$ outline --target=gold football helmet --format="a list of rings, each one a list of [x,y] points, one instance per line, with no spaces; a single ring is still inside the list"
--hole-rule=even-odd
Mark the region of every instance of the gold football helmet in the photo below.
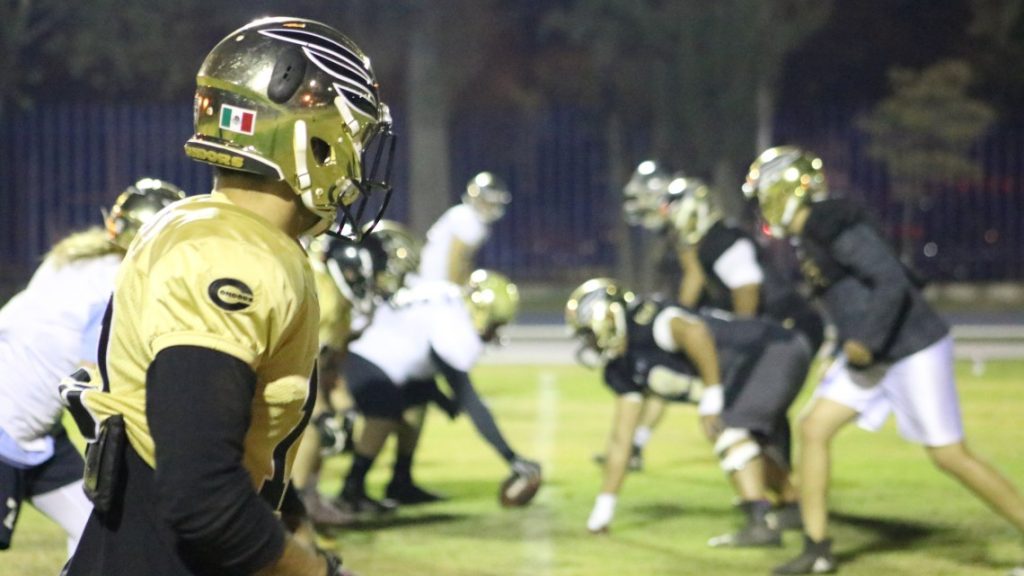
[[[577,358],[582,364],[591,366],[596,363],[590,359],[595,352],[604,362],[616,358],[625,353],[627,342],[627,324],[626,319],[627,307],[635,300],[635,295],[631,292],[621,288],[615,280],[608,278],[595,278],[586,281],[572,292],[567,302],[565,310],[565,320],[573,336],[580,340],[581,346],[577,353]]]
[[[678,237],[684,245],[694,245],[700,241],[711,227],[722,218],[722,213],[716,204],[714,195],[709,187],[700,179],[679,176],[673,179],[668,186],[669,194],[666,198],[668,218]]]
[[[491,341],[497,334],[498,329],[513,320],[518,310],[519,296],[517,287],[503,274],[493,271],[478,269],[471,273],[466,288],[465,299],[476,330],[484,341]]]
[[[504,216],[507,206],[512,199],[508,187],[504,181],[490,172],[481,172],[472,178],[467,184],[466,191],[462,197],[463,202],[473,207],[482,217],[487,222],[494,222]]]
[[[662,202],[668,191],[669,175],[653,160],[646,160],[640,163],[623,189],[623,214],[626,221],[630,226],[640,225],[649,230],[661,230],[667,222],[661,210]]]
[[[359,220],[372,192],[383,191],[382,210],[390,193],[389,177],[394,144],[388,107],[379,100],[378,84],[367,56],[347,37],[322,23],[298,18],[266,18],[255,21],[230,34],[210,51],[198,72],[194,108],[195,135],[184,145],[188,157],[226,169],[251,173],[288,183],[319,222],[305,233],[315,235],[327,230],[335,221],[339,208],[350,231],[359,232]],[[357,210],[348,208],[362,196]]]
[[[372,230],[363,230],[368,235],[378,240],[386,257],[382,268],[376,272],[376,279],[375,284],[377,292],[381,297],[387,299],[394,295],[404,284],[407,274],[415,272],[419,266],[420,258],[421,244],[404,225],[392,220],[380,220]]]
[[[164,207],[186,197],[185,192],[173,184],[155,178],[142,178],[124,190],[118,197],[109,212],[103,211],[105,225],[110,241],[121,249],[126,251],[142,225]]]
[[[778,146],[764,151],[751,165],[743,189],[745,195],[749,198],[757,198],[762,216],[774,237],[784,237],[789,234],[788,228],[799,208],[812,201],[825,198],[828,193],[822,160],[814,154],[793,146]]]

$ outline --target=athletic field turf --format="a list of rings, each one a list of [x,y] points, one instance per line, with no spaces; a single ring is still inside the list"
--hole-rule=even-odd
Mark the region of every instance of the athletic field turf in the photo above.
[[[598,374],[570,366],[544,367],[484,366],[473,374],[514,448],[545,465],[546,483],[531,507],[503,511],[495,495],[506,468],[463,418],[453,423],[437,410],[431,412],[414,472],[421,485],[449,494],[450,502],[402,510],[385,523],[348,530],[326,539],[361,576],[445,575],[450,576],[759,575],[799,551],[800,535],[787,532],[784,549],[726,550],[706,548],[706,538],[733,528],[741,519],[731,507],[732,494],[699,432],[693,407],[673,406],[648,448],[646,470],[628,477],[610,535],[590,536],[584,526],[601,478],[590,457],[604,446],[613,397],[598,383]],[[838,437],[833,484],[834,535],[844,575],[999,575],[1024,557],[1024,540],[956,484],[933,469],[920,449],[899,440],[892,421],[881,433],[871,434],[851,428]],[[975,366],[958,364],[959,383],[969,444],[1019,484],[1024,483],[1024,427],[1020,427],[1024,398],[1024,362],[1004,362]],[[28,508],[20,521],[12,550],[0,554],[0,576],[57,575],[64,558],[63,533],[47,520]],[[330,459],[319,487],[325,492],[335,494],[349,458]],[[370,478],[370,492],[379,494],[388,478],[391,455],[386,451]]]

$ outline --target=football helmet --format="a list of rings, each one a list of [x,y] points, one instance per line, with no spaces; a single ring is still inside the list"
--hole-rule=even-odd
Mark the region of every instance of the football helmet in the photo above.
[[[619,286],[615,280],[608,278],[596,278],[585,281],[572,292],[567,302],[565,310],[565,321],[573,336],[580,340],[581,346],[577,352],[577,358],[582,364],[592,367],[602,361],[609,361],[624,354],[627,346],[627,309],[635,299],[635,295]],[[599,360],[592,358],[596,354]]]
[[[109,212],[103,209],[105,225],[110,240],[113,244],[126,251],[142,225],[164,207],[186,197],[185,192],[173,184],[154,178],[142,178],[124,190],[118,197]]]
[[[344,237],[332,238],[326,250],[325,265],[330,276],[341,293],[352,305],[355,310],[364,315],[372,313],[375,301],[377,275],[386,268],[386,255],[378,237],[369,233],[360,241]]]
[[[384,267],[376,272],[375,285],[378,296],[387,299],[393,296],[404,284],[406,275],[416,271],[419,267],[421,244],[404,225],[392,220],[380,220],[370,233],[365,231],[364,241],[370,237],[375,238],[379,243],[385,256]]]
[[[646,160],[640,163],[623,189],[623,212],[626,223],[632,226],[640,225],[649,230],[660,230],[666,225],[666,219],[661,210],[662,201],[667,193],[670,176],[653,160]]]
[[[822,159],[813,154],[794,146],[781,146],[766,149],[751,165],[743,189],[748,198],[757,197],[762,215],[773,237],[784,237],[788,235],[787,229],[799,208],[813,201],[825,198],[828,194]]]
[[[465,300],[475,327],[478,333],[485,342],[493,340],[499,328],[513,320],[518,310],[519,298],[518,288],[504,274],[479,268],[471,273],[465,292]]]
[[[195,135],[185,144],[186,155],[200,162],[287,182],[319,222],[305,233],[315,235],[327,230],[335,222],[339,208],[344,214],[337,231],[349,223],[348,230],[358,233],[363,212],[372,194],[382,192],[381,212],[390,196],[389,180],[394,146],[389,109],[379,98],[377,81],[367,56],[347,37],[323,23],[297,18],[266,18],[255,21],[230,34],[210,51],[198,72],[194,108]],[[356,209],[350,208],[360,199]]]
[[[466,191],[462,197],[462,201],[476,210],[486,222],[490,223],[502,218],[511,199],[511,195],[504,181],[490,172],[480,172],[467,183]]]
[[[702,180],[695,178],[687,178],[679,176],[675,178],[669,183],[665,209],[668,214],[668,219],[683,245],[695,245],[702,239],[710,228],[722,218],[722,214],[709,187]]]

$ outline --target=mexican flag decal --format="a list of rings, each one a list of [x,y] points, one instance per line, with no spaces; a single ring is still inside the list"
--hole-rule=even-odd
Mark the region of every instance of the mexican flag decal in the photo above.
[[[219,128],[249,135],[253,135],[256,116],[256,112],[252,110],[223,104],[221,110],[219,124]]]

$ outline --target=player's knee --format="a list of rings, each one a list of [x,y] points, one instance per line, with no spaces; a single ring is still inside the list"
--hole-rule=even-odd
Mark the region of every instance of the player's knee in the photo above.
[[[818,418],[813,413],[805,416],[800,419],[798,424],[800,437],[801,442],[805,445],[827,445],[830,441],[833,435],[830,429],[822,419]]]
[[[753,460],[762,455],[760,446],[747,430],[738,428],[726,428],[719,437],[714,446],[715,453],[719,457],[721,468],[729,474],[741,470]]]

